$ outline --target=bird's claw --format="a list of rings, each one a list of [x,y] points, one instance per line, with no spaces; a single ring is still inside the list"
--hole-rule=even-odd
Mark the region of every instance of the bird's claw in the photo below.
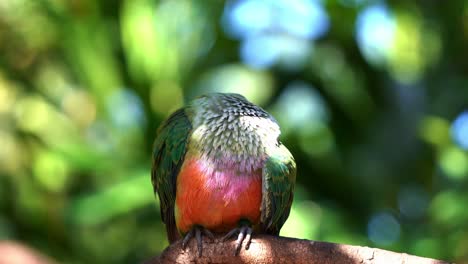
[[[214,236],[209,230],[204,228],[200,226],[194,226],[185,236],[182,242],[182,248],[185,249],[187,245],[191,238],[195,236],[197,243],[198,257],[202,257],[202,246],[203,242],[202,239],[202,235],[206,236],[207,237],[212,241],[214,240]]]
[[[238,236],[235,245],[235,255],[238,255],[242,247],[242,244],[244,240],[246,240],[245,247],[246,250],[248,250],[250,246],[252,237],[252,233],[253,231],[251,227],[247,225],[242,225],[242,226],[235,228],[225,235],[222,239],[223,242],[234,236],[234,235],[238,233]]]

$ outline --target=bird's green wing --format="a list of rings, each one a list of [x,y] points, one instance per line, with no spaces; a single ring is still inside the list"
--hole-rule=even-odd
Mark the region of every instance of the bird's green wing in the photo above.
[[[187,149],[188,139],[191,129],[191,124],[184,110],[180,109],[174,113],[160,126],[154,145],[153,152],[152,173],[151,178],[154,191],[158,194],[160,202],[161,217],[166,226],[166,229],[169,242],[172,243],[180,237],[175,224],[174,208],[176,192],[176,179],[184,159],[185,154]]]
[[[296,175],[296,165],[293,157],[286,147],[280,144],[277,150],[272,153],[265,163],[262,174],[262,193],[261,216],[261,228],[263,232],[270,234],[278,235],[281,228],[288,217],[293,199],[293,193]]]

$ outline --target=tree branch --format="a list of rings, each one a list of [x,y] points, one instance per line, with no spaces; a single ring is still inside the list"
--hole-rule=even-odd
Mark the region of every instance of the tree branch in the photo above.
[[[189,243],[186,250],[181,249],[181,241],[176,242],[168,247],[159,255],[145,262],[145,264],[170,263],[263,263],[295,263],[300,264],[305,263],[312,264],[316,263],[325,264],[335,263],[346,264],[384,264],[389,263],[396,264],[400,263],[409,264],[448,264],[449,262],[421,257],[374,248],[313,241],[298,239],[265,235],[256,235],[253,239],[248,251],[243,248],[238,256],[234,256],[234,241],[229,241],[222,244],[219,237],[214,242],[204,239],[203,247],[203,255],[200,259],[197,255],[196,243],[194,239]]]
[[[19,242],[11,241],[0,241],[0,264],[17,263],[40,264],[57,264],[52,259],[42,254],[38,251],[34,249]]]

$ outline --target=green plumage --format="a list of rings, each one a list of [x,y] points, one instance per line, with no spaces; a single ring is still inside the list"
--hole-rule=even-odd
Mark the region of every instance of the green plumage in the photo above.
[[[251,223],[259,226],[261,233],[278,235],[281,228],[289,215],[293,196],[293,192],[296,175],[296,166],[293,156],[279,141],[280,130],[274,118],[261,108],[247,101],[243,96],[235,94],[223,94],[219,93],[206,95],[194,100],[185,107],[172,114],[159,128],[154,145],[152,175],[152,182],[155,190],[158,194],[160,201],[162,219],[166,225],[168,237],[171,243],[180,237],[176,227],[175,216],[176,187],[178,175],[187,151],[198,153],[209,161],[214,171],[232,169],[239,173],[248,175],[260,169],[262,173],[262,196],[260,210],[260,223]]]
[[[160,204],[160,210],[162,219],[165,224],[169,242],[171,243],[175,241],[180,237],[175,224],[174,208],[176,191],[176,184],[177,176],[183,163],[184,156],[187,150],[188,137],[192,128],[189,119],[182,108],[175,112],[162,124],[158,130],[157,137],[154,143],[153,159],[151,179],[154,191],[158,193]]]
[[[293,193],[296,175],[296,164],[290,152],[280,143],[278,147],[266,161],[262,171],[262,189],[261,222],[261,226],[265,233],[278,235],[281,228],[288,217],[293,199]]]

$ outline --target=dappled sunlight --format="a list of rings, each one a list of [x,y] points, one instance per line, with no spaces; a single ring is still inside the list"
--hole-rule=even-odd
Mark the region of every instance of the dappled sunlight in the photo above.
[[[263,240],[262,239],[262,243],[257,243],[253,237],[253,240],[248,250],[242,250],[242,251],[239,255],[240,258],[246,263],[248,263],[252,258],[256,258],[259,257],[263,259],[267,256],[274,256],[274,253],[272,253],[273,248],[269,245],[267,241]]]

